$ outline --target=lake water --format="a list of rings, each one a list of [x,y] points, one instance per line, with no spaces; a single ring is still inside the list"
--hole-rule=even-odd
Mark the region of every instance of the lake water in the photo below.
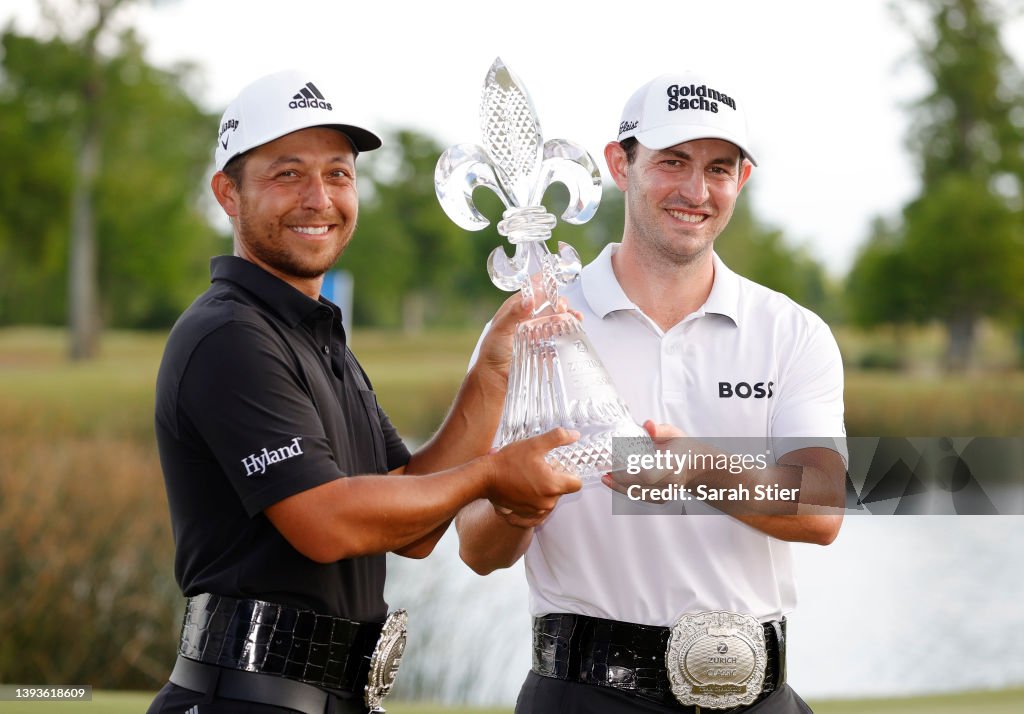
[[[831,546],[794,545],[800,603],[789,621],[789,681],[803,696],[815,699],[917,694],[1024,685],[1024,516],[847,516],[838,539]],[[389,556],[388,603],[410,610],[410,639],[395,689],[396,696],[430,698],[449,703],[512,705],[530,664],[530,622],[527,612],[527,590],[521,562],[511,569],[480,578],[459,561],[455,534],[452,528],[427,560],[415,561]]]

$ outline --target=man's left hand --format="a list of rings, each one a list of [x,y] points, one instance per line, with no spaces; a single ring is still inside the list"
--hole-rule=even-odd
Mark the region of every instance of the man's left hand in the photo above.
[[[498,376],[507,381],[512,356],[514,336],[519,323],[532,317],[533,300],[524,298],[521,293],[515,293],[501,305],[492,320],[486,334],[481,342],[475,366],[487,372]],[[559,298],[557,312],[569,312],[575,316],[577,320],[582,320],[582,316],[579,312],[569,310],[565,298]]]

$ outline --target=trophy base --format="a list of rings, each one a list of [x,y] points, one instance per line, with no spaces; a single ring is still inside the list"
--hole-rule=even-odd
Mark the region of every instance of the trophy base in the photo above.
[[[632,429],[618,429],[583,437],[573,444],[552,450],[546,458],[549,463],[574,474],[584,481],[599,478],[605,474],[626,469],[624,455],[628,453],[645,453],[650,450],[650,436],[640,427],[632,423]],[[631,446],[626,447],[620,446],[613,448],[613,439],[624,439],[629,438]]]
[[[520,324],[515,335],[508,389],[498,433],[499,446],[540,434],[559,426],[580,432],[580,439],[575,443],[552,450],[547,457],[549,462],[586,480],[623,468],[613,453],[613,438],[623,437],[637,439],[638,445],[649,442],[649,436],[634,420],[578,320],[569,313],[557,313],[534,318]]]

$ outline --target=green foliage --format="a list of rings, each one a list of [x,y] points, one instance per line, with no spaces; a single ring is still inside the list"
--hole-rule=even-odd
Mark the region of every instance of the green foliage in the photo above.
[[[1011,210],[1003,199],[968,175],[951,173],[934,182],[929,192],[907,207],[902,259],[907,265],[906,279],[916,294],[916,313],[948,322],[964,316],[995,316],[1016,315],[1024,306],[1024,234],[1021,223],[1024,213]]]
[[[0,176],[0,324],[64,322],[66,314],[71,186],[77,141],[85,121],[95,121],[100,130],[101,158],[94,208],[97,223],[99,276],[104,322],[117,326],[169,325],[207,281],[207,258],[215,249],[215,232],[204,217],[200,201],[210,157],[215,118],[200,110],[182,88],[193,68],[157,69],[146,63],[142,46],[130,31],[117,38],[113,52],[96,60],[104,91],[88,107],[79,90],[90,79],[80,45],[58,37],[39,39],[7,30],[2,34],[3,68],[0,81],[0,149],[13,170]]]
[[[849,277],[847,291],[856,323],[863,325],[941,320],[949,328],[948,369],[962,369],[968,364],[977,322],[984,316],[1018,318],[1024,306],[1024,142],[1024,85],[1021,75],[999,41],[1000,7],[986,0],[920,0],[915,5],[925,11],[928,23],[919,28],[905,15],[904,26],[915,35],[918,59],[933,81],[931,90],[913,106],[913,125],[907,141],[921,168],[922,194],[904,208],[902,224],[889,226],[877,222]]]
[[[798,303],[820,314],[828,312],[826,301],[827,295],[824,270],[804,249],[787,244],[782,232],[772,227],[763,225],[753,213],[748,187],[737,203],[733,216],[727,228],[715,242],[715,250],[729,267],[739,274],[774,290],[784,293]]]
[[[928,312],[923,305],[915,300],[908,276],[910,269],[908,258],[902,248],[901,237],[893,227],[880,218],[873,222],[871,236],[866,244],[861,248],[846,282],[846,292],[848,316],[853,324],[864,327],[888,323],[901,323],[922,318]]]
[[[341,266],[355,275],[354,310],[357,323],[390,326],[401,324],[414,328],[422,324],[450,324],[464,320],[476,299],[487,294],[496,300],[500,297],[487,280],[484,262],[479,255],[479,236],[468,234],[450,221],[441,208],[435,195],[432,178],[435,164],[443,149],[432,138],[410,131],[400,130],[385,137],[385,146],[379,151],[360,159],[360,178],[365,189],[361,197],[359,225],[356,235],[341,261]]]
[[[184,91],[196,70],[188,65],[159,70],[145,62],[143,46],[130,31],[118,37],[107,54],[89,61],[80,41],[22,36],[10,29],[3,33],[3,72],[0,78],[0,148],[16,170],[0,175],[0,324],[61,324],[67,318],[70,211],[76,155],[85,125],[98,127],[101,158],[94,196],[102,318],[108,326],[167,327],[206,284],[208,256],[223,251],[202,207],[209,204],[206,183],[215,118],[203,113]],[[507,295],[489,282],[486,257],[496,248],[512,251],[495,227],[504,208],[489,190],[477,190],[473,199],[492,224],[476,234],[460,229],[444,214],[435,196],[432,176],[443,147],[426,135],[397,129],[386,136],[384,149],[359,158],[361,198],[359,228],[338,266],[353,273],[355,324],[416,329],[425,326],[482,325]],[[730,264],[745,275],[785,292],[812,308],[819,307],[824,293],[821,269],[801,251],[788,248],[779,232],[759,226],[743,203],[721,245]],[[580,227],[559,222],[553,237],[573,245],[586,263],[608,243],[621,238],[623,215],[622,194],[609,184],[595,218]],[[543,198],[551,213],[561,214],[569,201],[566,188],[554,183]]]
[[[948,324],[973,322],[982,315],[996,316],[1016,313],[1024,307],[1024,215],[1021,178],[1024,161],[1024,121],[1019,110],[1024,100],[1024,79],[999,41],[1000,6],[985,0],[921,0],[931,13],[931,32],[918,37],[918,56],[933,81],[933,90],[917,103],[909,144],[921,165],[923,194],[904,209],[903,259],[910,267],[907,278],[923,311],[919,316],[940,319]]]
[[[1003,6],[992,0],[917,0],[929,15],[929,27],[918,29],[905,17],[904,26],[915,34],[918,59],[933,82],[931,90],[914,105],[913,123],[907,139],[912,152],[919,160],[925,191],[943,181],[948,173],[970,174],[980,179],[1001,170],[1020,171],[1024,157],[1020,152],[1024,119],[1021,115],[1022,77],[1000,41],[999,27],[1005,16]]]
[[[460,229],[444,213],[436,197],[432,179],[436,162],[444,149],[433,138],[411,131],[399,130],[386,135],[384,148],[360,159],[361,196],[359,226],[353,240],[340,261],[340,267],[354,274],[354,316],[357,324],[414,329],[424,326],[482,325],[508,295],[490,283],[486,268],[488,254],[499,246],[511,253],[511,248],[495,229],[505,207],[490,190],[477,190],[473,198],[479,210],[492,221],[490,226],[476,233]],[[596,218],[581,227],[559,222],[549,247],[554,249],[555,241],[562,240],[576,247],[584,261],[594,257],[608,240],[621,235],[622,199],[614,189],[604,191],[607,204],[600,208]],[[551,186],[543,199],[552,213],[560,214],[568,203],[568,192],[559,184]]]

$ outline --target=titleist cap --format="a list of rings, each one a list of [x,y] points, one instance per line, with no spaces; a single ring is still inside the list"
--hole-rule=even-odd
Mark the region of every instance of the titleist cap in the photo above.
[[[650,149],[663,149],[685,142],[700,139],[719,139],[731,142],[756,166],[756,161],[750,151],[746,117],[743,104],[730,93],[730,86],[695,72],[660,75],[643,86],[629,98],[622,113],[617,140],[634,137],[644,146]]]
[[[246,86],[226,110],[219,125],[215,155],[216,170],[221,170],[234,157],[256,147],[301,129],[323,126],[337,129],[347,136],[357,152],[379,149],[382,142],[376,134],[343,119],[352,118],[348,107],[341,106],[347,97],[331,86],[327,80],[310,72],[292,69],[263,77]]]

